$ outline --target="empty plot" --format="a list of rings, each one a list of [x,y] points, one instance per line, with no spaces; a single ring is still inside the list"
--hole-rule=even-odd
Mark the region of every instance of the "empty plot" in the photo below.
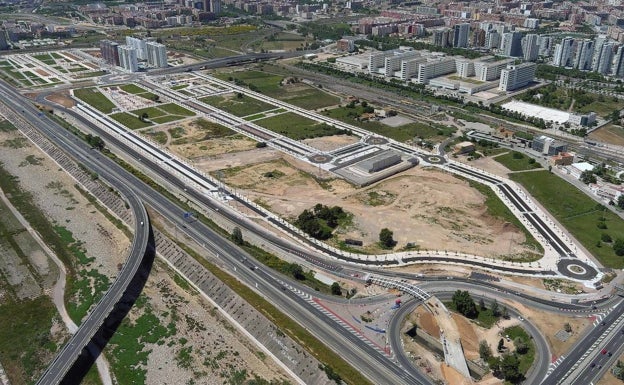
[[[276,106],[241,94],[241,97],[235,96],[214,96],[202,98],[201,101],[227,112],[240,117],[251,115],[277,108]]]

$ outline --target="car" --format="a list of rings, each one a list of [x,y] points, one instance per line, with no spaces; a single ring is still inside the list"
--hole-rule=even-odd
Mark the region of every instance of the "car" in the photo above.
[[[591,363],[590,367],[593,368],[597,365],[595,363]]]
[[[608,356],[611,357],[612,357],[613,353],[612,352],[608,352]]]
[[[607,349],[602,349],[601,352],[602,356],[603,355],[607,354]]]

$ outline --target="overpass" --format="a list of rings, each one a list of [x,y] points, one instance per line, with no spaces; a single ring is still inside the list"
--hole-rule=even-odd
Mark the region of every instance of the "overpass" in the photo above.
[[[134,221],[134,238],[131,245],[129,256],[115,280],[103,297],[82,322],[76,332],[65,345],[50,364],[37,383],[43,385],[58,384],[62,382],[83,351],[106,322],[118,303],[128,294],[130,284],[132,283],[144,260],[144,256],[154,252],[151,226],[147,212],[139,197],[128,187],[117,179],[113,170],[103,167],[94,165],[89,154],[90,149],[84,144],[84,151],[70,151],[67,142],[72,139],[56,140],[58,147],[77,161],[97,172],[100,177],[113,187],[124,197],[133,215]],[[38,127],[52,124],[48,121],[40,119],[38,115],[39,111],[31,104],[19,103],[21,98],[16,96],[14,91],[2,81],[0,81],[0,92],[4,105],[9,109],[4,109],[3,114],[27,137],[36,145],[41,148],[50,148],[50,140],[41,135],[32,122],[39,122]]]

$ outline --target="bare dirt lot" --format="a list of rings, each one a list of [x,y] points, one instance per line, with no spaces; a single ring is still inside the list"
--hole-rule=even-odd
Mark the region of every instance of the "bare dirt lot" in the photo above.
[[[305,139],[302,142],[321,151],[331,151],[359,141],[359,138],[355,136],[343,135],[335,135],[330,137],[321,137],[317,138]]]
[[[611,124],[606,126],[589,133],[589,138],[600,141],[606,143],[617,145],[624,146],[624,129],[622,126]]]
[[[69,97],[69,92],[65,91],[66,92],[60,92],[52,94],[51,94],[45,98],[50,101],[58,104],[66,108],[70,108],[75,107],[76,103],[73,99]]]
[[[199,119],[191,119],[172,124],[162,125],[152,130],[144,130],[143,133],[149,136],[154,136],[154,133],[159,132],[167,136],[164,144],[168,149],[182,157],[199,162],[213,159],[215,156],[224,154],[247,151],[255,149],[255,141],[242,135],[229,130],[224,133],[215,133],[208,124],[208,129],[198,124]]]
[[[302,170],[298,162],[286,155],[281,154],[279,160],[258,163],[256,159],[241,160],[249,154],[232,154],[231,158],[239,159],[240,166],[223,169],[224,182],[230,186],[245,190],[248,197],[271,207],[274,212],[290,219],[296,218],[302,211],[319,203],[341,206],[353,215],[352,226],[338,230],[338,239],[362,239],[368,252],[380,252],[376,244],[380,230],[385,227],[394,231],[394,238],[398,243],[397,248],[403,247],[410,241],[425,249],[459,251],[495,257],[506,254],[517,254],[529,251],[522,244],[525,240],[524,235],[514,226],[487,215],[483,196],[465,182],[445,173],[433,169],[413,168],[377,184],[363,188],[357,188],[340,179],[329,179],[320,184],[316,179],[320,173],[316,170]],[[208,171],[214,171],[216,165],[211,161],[211,165],[196,164]],[[328,176],[322,171],[320,176]]]
[[[111,361],[113,384],[131,383],[128,371],[147,369],[147,383],[187,384],[192,381],[204,384],[222,384],[230,378],[252,378],[256,375],[267,380],[282,380],[288,378],[271,359],[259,351],[247,338],[242,335],[202,297],[161,263],[156,262],[142,296],[128,316],[126,332],[136,329],[137,337],[128,339],[121,345],[111,343],[105,352]],[[36,203],[57,226],[65,228],[84,249],[86,256],[94,259],[87,266],[80,266],[80,276],[73,281],[87,279],[87,290],[78,292],[68,300],[77,305],[84,300],[86,291],[91,292],[97,283],[88,277],[102,274],[111,280],[118,274],[118,265],[126,260],[130,240],[103,215],[74,187],[75,181],[17,132],[0,132],[0,160],[5,168],[18,178],[24,188],[31,192]],[[55,267],[49,263],[44,263],[34,255],[32,261],[42,276],[45,269]],[[158,337],[168,343],[146,343],[138,348],[133,344]],[[57,336],[64,327],[56,322],[52,335]],[[133,351],[128,359],[127,350]],[[143,354],[146,362],[141,362]]]

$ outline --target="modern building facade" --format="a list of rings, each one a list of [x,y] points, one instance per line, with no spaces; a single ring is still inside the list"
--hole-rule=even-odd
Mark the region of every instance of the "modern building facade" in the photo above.
[[[528,34],[522,38],[521,42],[523,57],[525,61],[536,61],[538,57],[539,52],[538,47],[538,34]]]
[[[575,42],[573,38],[566,37],[560,43],[555,46],[555,50],[553,60],[553,65],[561,67],[572,67],[573,62],[572,57],[573,59],[574,46]]]
[[[100,43],[100,52],[102,57],[105,62],[111,65],[115,66],[119,66],[120,62],[119,60],[118,43],[108,40],[101,40]]]
[[[537,67],[535,63],[527,62],[519,65],[510,65],[501,71],[498,90],[503,91],[511,91],[525,86],[534,80],[536,68]]]
[[[147,54],[147,59],[148,65],[153,67],[160,68],[165,68],[168,66],[167,61],[167,53],[165,45],[155,42],[146,42]]]
[[[146,43],[148,42],[142,39],[129,36],[127,36],[126,39],[126,45],[131,47],[135,49],[136,51],[137,58],[140,60],[146,60],[147,58],[147,52]]]
[[[138,70],[137,50],[129,45],[123,45],[118,47],[120,66],[128,71],[133,72],[137,72]]]
[[[468,43],[470,28],[470,24],[466,23],[456,24],[453,30],[453,47],[460,48],[468,48]]]

